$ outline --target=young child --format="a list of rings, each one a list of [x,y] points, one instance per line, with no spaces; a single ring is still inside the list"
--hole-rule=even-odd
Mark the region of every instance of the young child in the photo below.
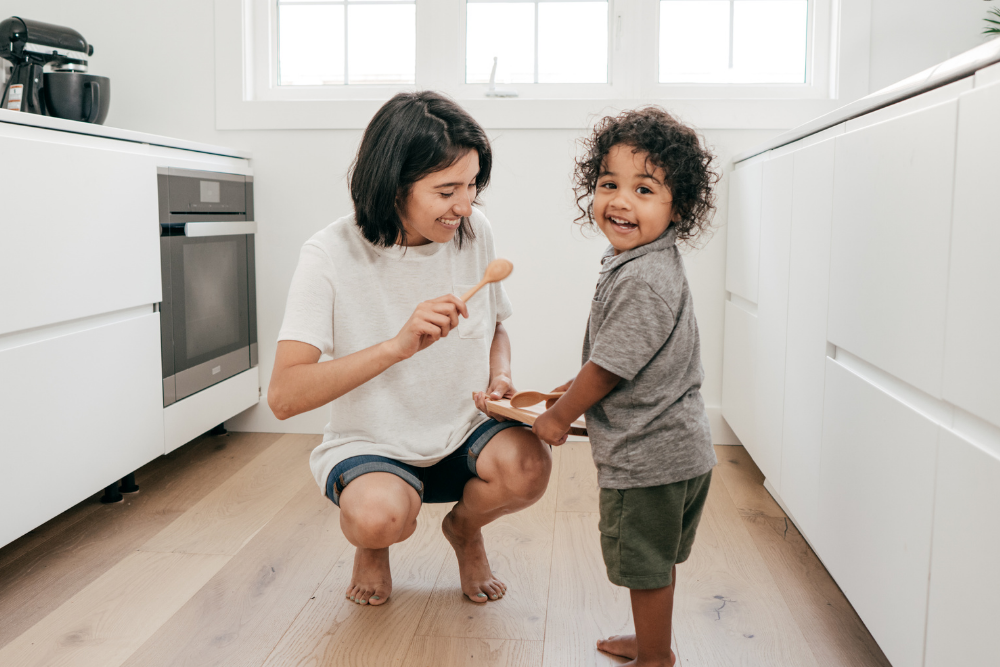
[[[576,378],[559,389],[567,392],[536,420],[533,431],[552,446],[564,443],[570,424],[585,412],[600,489],[600,527],[602,551],[611,583],[630,588],[636,634],[597,641],[600,650],[634,659],[629,665],[673,665],[676,659],[670,647],[675,565],[688,559],[716,461],[700,387],[704,376],[693,304],[677,242],[692,244],[709,228],[714,206],[713,186],[720,176],[712,170],[713,155],[702,146],[696,133],[659,108],[649,107],[604,118],[584,145],[587,153],[576,163],[575,190],[584,225],[597,226],[611,242],[602,263],[583,346],[583,366]]]

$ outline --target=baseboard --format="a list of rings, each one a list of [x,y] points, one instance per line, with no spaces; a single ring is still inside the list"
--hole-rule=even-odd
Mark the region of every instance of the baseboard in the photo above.
[[[705,406],[709,419],[713,445],[738,445],[742,444],[734,432],[722,416],[722,410],[720,406]]]

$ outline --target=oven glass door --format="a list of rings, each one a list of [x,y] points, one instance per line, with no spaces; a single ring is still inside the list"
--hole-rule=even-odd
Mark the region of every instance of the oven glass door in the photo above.
[[[176,401],[250,368],[250,312],[248,294],[248,240],[246,235],[200,237],[172,236],[160,238],[169,246],[169,263],[171,308],[172,362]],[[165,378],[165,404],[167,398],[169,378]]]

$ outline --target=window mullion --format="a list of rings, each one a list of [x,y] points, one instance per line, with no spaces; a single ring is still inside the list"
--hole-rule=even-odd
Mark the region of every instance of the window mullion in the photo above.
[[[734,29],[735,7],[735,0],[730,0],[729,25],[729,61],[728,66],[731,71],[734,65],[734,55],[733,51],[734,45]]]
[[[538,61],[539,53],[539,3],[537,0],[534,4],[534,83],[539,83],[539,65]]]
[[[349,39],[348,23],[349,17],[348,5],[345,2],[344,7],[344,86],[349,85],[349,49],[348,39]]]

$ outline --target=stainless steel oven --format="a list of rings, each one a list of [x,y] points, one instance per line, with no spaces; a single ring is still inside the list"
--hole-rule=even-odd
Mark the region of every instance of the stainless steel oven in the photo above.
[[[170,168],[157,168],[163,300],[160,306],[164,407],[257,365],[257,343],[254,244],[253,182],[251,176]]]

